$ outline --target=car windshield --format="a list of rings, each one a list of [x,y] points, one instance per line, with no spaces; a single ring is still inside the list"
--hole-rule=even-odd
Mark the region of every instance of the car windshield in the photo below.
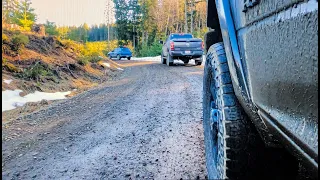
[[[192,35],[190,34],[172,34],[170,38],[172,39],[185,38],[192,38]]]

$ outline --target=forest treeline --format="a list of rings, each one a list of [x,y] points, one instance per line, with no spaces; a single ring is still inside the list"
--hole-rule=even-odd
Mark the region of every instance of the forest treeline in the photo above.
[[[158,40],[165,40],[166,36],[171,33],[192,33],[195,37],[202,38],[204,34],[207,30],[206,25],[206,0],[131,0],[113,0],[115,13],[117,37],[120,43],[125,43],[132,42],[136,52],[147,51],[146,48],[152,51],[161,49],[161,45],[158,44]],[[150,52],[149,55],[153,55],[155,53]]]
[[[133,47],[135,55],[142,56],[152,56],[159,55],[161,50],[161,44],[158,43],[159,40],[164,40],[168,34],[175,32],[180,33],[192,33],[195,37],[202,38],[204,34],[207,30],[206,25],[206,0],[106,0],[106,12],[113,11],[113,13],[105,13],[105,16],[114,16],[112,17],[104,17],[108,19],[115,19],[115,21],[104,24],[94,25],[90,27],[85,23],[79,26],[58,26],[53,22],[47,21],[44,25],[46,34],[55,36],[65,40],[71,40],[83,43],[101,41],[113,41],[117,40],[118,45],[127,45]],[[19,26],[22,31],[30,31],[33,25],[36,21],[37,17],[31,4],[32,0],[2,0],[2,24],[6,26]]]

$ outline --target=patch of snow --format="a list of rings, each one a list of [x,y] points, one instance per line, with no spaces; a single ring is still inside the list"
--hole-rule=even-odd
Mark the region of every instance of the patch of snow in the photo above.
[[[18,94],[23,91],[21,90],[17,89],[13,91],[12,90],[8,90],[2,91],[2,112],[5,111],[9,110],[14,109],[19,106],[23,106],[25,103],[30,102],[37,102],[43,100],[52,100],[63,99],[67,98],[65,96],[71,93],[71,91],[63,92],[49,93],[36,91],[23,97],[22,97]]]
[[[108,63],[101,63],[104,65],[108,67],[110,67],[110,64]]]
[[[139,57],[141,58],[136,57],[132,57],[131,60],[142,61],[151,61],[160,62],[161,60],[161,56],[156,56],[154,57]]]
[[[8,84],[9,84],[14,80],[8,79],[10,80],[4,79],[3,80],[4,82]]]
[[[119,68],[116,69],[123,71],[125,69]]]

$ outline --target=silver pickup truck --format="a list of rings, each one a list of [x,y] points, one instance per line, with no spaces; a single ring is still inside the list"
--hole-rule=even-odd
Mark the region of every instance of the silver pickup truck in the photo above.
[[[167,64],[168,66],[172,66],[174,62],[174,58],[175,59],[183,60],[184,64],[188,64],[190,59],[194,59],[196,65],[200,65],[202,64],[202,60],[204,45],[202,40],[198,38],[192,38],[194,37],[190,34],[183,34],[171,33],[165,42],[159,41],[163,44],[161,56],[161,60],[162,64]]]

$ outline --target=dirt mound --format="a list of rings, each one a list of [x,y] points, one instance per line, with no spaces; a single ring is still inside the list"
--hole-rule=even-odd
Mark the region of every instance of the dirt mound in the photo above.
[[[121,66],[103,57],[98,61],[81,64],[79,60],[81,57],[76,46],[77,42],[63,42],[58,38],[54,36],[44,36],[34,33],[22,33],[18,31],[12,31],[4,30],[2,36],[2,71],[3,75],[2,86],[2,91],[9,89],[9,90],[20,89],[24,91],[24,93],[30,93],[36,91],[54,92],[59,91],[67,91],[75,89],[79,92],[104,82],[110,76],[116,76],[118,72],[122,72],[117,68]],[[103,62],[107,62],[113,66],[105,66]],[[4,79],[13,81],[10,83],[4,83]]]
[[[35,91],[50,92],[62,92],[71,91],[68,97],[73,96],[116,77],[122,72],[121,65],[118,64],[107,58],[99,56],[98,61],[88,62],[82,64],[80,60],[83,56],[79,52],[76,42],[72,42],[68,41],[64,42],[53,36],[42,36],[36,33],[23,33],[16,31],[8,31],[4,30],[2,36],[2,91],[19,89],[23,91],[19,96],[24,96]],[[52,101],[45,102],[27,103],[23,106],[15,109],[3,112],[2,121],[7,123],[19,116],[31,113],[52,103]]]

